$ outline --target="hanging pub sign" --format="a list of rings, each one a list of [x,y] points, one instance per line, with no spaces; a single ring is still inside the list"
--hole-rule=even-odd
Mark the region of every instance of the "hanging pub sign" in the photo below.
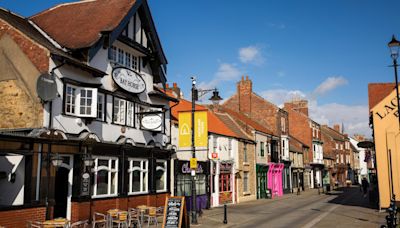
[[[162,129],[163,118],[162,117],[162,113],[151,113],[149,114],[142,114],[141,123],[141,128],[145,130],[157,131],[161,131]]]
[[[146,88],[146,84],[142,77],[139,74],[132,70],[124,67],[117,67],[113,69],[112,73],[112,77],[115,83],[123,89],[129,92],[137,94],[142,93]]]

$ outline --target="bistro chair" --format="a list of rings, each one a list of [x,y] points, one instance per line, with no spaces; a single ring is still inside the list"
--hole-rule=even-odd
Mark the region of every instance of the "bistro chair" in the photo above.
[[[137,227],[141,228],[141,214],[139,210],[134,208],[129,208],[128,215],[128,225],[129,227],[134,224],[136,225],[132,227]]]
[[[113,226],[115,222],[118,226],[118,228],[126,226],[124,227],[128,228],[128,212],[124,211],[121,211],[117,212],[117,214],[116,219],[113,218],[112,220],[112,224]]]
[[[157,226],[155,227],[158,227],[157,214],[157,208],[155,207],[149,207],[148,214],[144,216],[147,217],[148,227],[149,227],[152,222]]]
[[[159,206],[158,208],[157,206],[156,212],[156,216],[157,218],[165,216],[164,215],[164,206]]]
[[[78,221],[74,223],[71,224],[70,228],[87,228],[88,226],[88,220],[84,220],[82,221]]]
[[[106,215],[105,215],[101,213],[96,212],[93,214],[92,227],[93,228],[97,227],[101,227],[105,228],[106,226],[107,218],[106,220]]]
[[[27,223],[28,228],[43,228],[43,224],[41,222],[35,221],[28,221]]]

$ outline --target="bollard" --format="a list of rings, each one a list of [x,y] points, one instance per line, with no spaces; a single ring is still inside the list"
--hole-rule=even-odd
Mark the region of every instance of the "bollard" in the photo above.
[[[224,204],[224,219],[223,223],[226,224],[228,223],[227,218],[227,206],[228,205]]]
[[[297,195],[300,195],[300,187],[298,187],[297,190]]]
[[[319,183],[317,189],[318,187],[318,193],[320,196],[320,186]]]

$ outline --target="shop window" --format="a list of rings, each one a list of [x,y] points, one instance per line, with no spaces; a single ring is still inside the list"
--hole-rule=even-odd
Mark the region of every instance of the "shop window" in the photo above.
[[[230,179],[231,175],[229,174],[220,174],[219,183],[219,192],[227,192],[231,191],[231,181]]]
[[[134,194],[147,193],[148,191],[148,160],[146,159],[129,159],[129,171],[128,169],[129,177],[129,192],[130,194]]]
[[[117,195],[118,185],[118,158],[100,157],[96,157],[95,160],[94,173],[94,177],[93,196],[96,197],[109,196],[113,196]]]
[[[191,196],[192,192],[191,193],[192,185],[192,179],[190,175],[178,174],[177,177],[177,196]],[[197,175],[196,186],[196,195],[203,195],[207,194],[206,189],[206,175],[202,174],[198,174],[200,175]]]
[[[166,191],[167,189],[167,161],[163,160],[157,160],[156,165],[156,188],[157,192]]]
[[[244,172],[243,179],[243,192],[249,192],[248,185],[248,172]]]
[[[66,83],[65,92],[64,109],[66,114],[82,117],[97,117],[97,88],[89,88],[74,86]]]

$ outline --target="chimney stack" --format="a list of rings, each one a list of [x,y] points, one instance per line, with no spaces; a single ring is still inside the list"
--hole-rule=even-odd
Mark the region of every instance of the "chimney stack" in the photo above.
[[[308,112],[308,101],[306,100],[292,100],[294,101],[284,103],[284,107],[287,109],[291,109],[299,112],[302,113],[308,117],[309,113]]]
[[[239,112],[241,112],[249,116],[251,116],[251,106],[252,86],[252,82],[247,75],[245,80],[243,75],[240,81],[237,84],[238,103],[239,107]]]
[[[334,124],[333,127],[334,130],[340,133],[340,125],[338,124]]]
[[[178,87],[177,83],[173,83],[173,87],[169,87],[168,83],[167,85],[166,83],[166,89],[167,91],[171,91],[175,96],[175,97],[179,99],[183,98],[183,95],[180,88]]]

